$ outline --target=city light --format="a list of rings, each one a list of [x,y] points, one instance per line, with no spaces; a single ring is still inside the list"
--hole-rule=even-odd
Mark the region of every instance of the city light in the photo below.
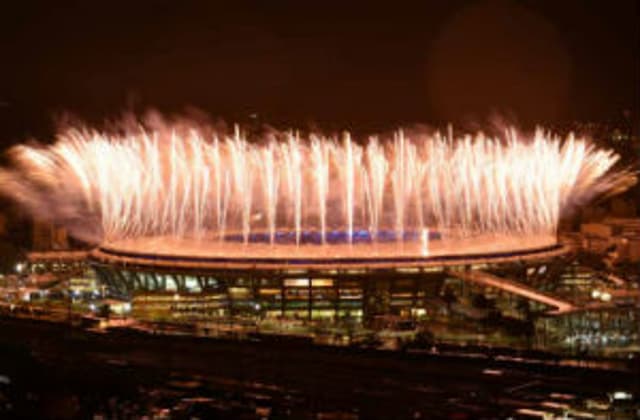
[[[15,268],[16,273],[21,274],[23,271],[25,267],[25,264],[20,262],[18,263],[16,263]]]

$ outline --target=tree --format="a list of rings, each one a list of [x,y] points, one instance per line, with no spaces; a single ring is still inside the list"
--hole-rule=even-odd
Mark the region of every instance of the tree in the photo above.
[[[99,317],[108,319],[110,317],[111,311],[110,306],[107,304],[103,304],[99,307],[98,312],[97,312]]]
[[[472,301],[472,306],[479,309],[490,309],[491,307],[491,302],[487,299],[485,295],[481,293],[478,293],[473,296]]]

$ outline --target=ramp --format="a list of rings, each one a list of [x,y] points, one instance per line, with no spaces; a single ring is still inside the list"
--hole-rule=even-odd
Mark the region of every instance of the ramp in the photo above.
[[[449,271],[450,275],[457,277],[463,280],[503,290],[509,293],[515,294],[540,303],[556,308],[554,312],[558,313],[567,312],[575,309],[574,305],[566,300],[560,299],[549,294],[537,290],[528,286],[512,280],[499,277],[483,271],[475,270],[469,271]]]

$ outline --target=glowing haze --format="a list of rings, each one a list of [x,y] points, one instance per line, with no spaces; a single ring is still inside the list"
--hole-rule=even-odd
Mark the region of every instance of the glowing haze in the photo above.
[[[574,206],[597,195],[618,189],[632,178],[627,172],[611,171],[619,156],[607,150],[600,150],[582,139],[552,137],[540,130],[524,139],[514,130],[506,130],[501,139],[491,139],[481,134],[454,139],[452,134],[396,133],[386,138],[353,139],[347,132],[338,138],[292,132],[271,133],[257,138],[247,138],[239,128],[227,134],[196,124],[141,124],[126,129],[103,131],[82,127],[61,129],[52,145],[20,145],[10,151],[14,167],[0,170],[0,190],[28,208],[36,216],[66,226],[74,236],[96,242],[151,236],[224,240],[232,234],[246,242],[257,232],[273,243],[280,232],[288,232],[298,244],[305,233],[313,232],[323,244],[332,231],[341,230],[349,242],[361,231],[374,241],[391,231],[399,239],[414,231],[426,242],[430,230],[457,237],[490,234],[521,236],[555,235],[560,217]]]

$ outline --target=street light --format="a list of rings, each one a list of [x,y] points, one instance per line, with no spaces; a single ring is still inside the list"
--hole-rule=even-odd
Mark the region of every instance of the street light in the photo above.
[[[15,269],[16,273],[21,274],[23,271],[26,265],[25,263],[19,262],[17,264],[16,262]]]

